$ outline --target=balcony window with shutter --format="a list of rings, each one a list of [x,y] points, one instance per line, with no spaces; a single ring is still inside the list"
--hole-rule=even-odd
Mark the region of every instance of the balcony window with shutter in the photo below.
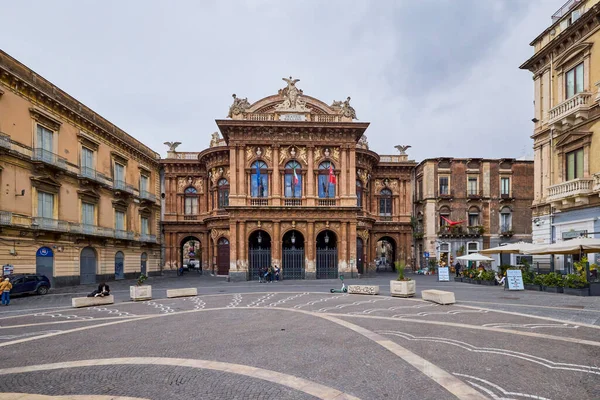
[[[141,217],[141,232],[139,232],[143,235],[148,235],[149,233],[149,222],[148,218],[144,217]]]
[[[140,178],[140,193],[147,193],[149,185],[149,178],[146,176],[145,175],[141,175]]]
[[[358,207],[362,208],[363,204],[363,186],[361,182],[362,181],[357,180],[356,183],[356,187],[357,203],[357,207]]]
[[[566,154],[566,180],[568,181],[576,179],[583,178],[584,172],[584,153],[582,148],[577,150],[573,151]]]
[[[86,147],[82,147],[81,158],[81,175],[88,177],[94,177],[94,152]]]
[[[449,193],[449,178],[447,177],[440,177],[439,180],[439,194],[442,195],[448,195]]]
[[[124,187],[125,181],[125,167],[119,163],[115,163],[114,168],[114,180],[117,185],[123,185]],[[121,186],[116,186],[119,187]]]
[[[184,214],[189,215],[194,215],[198,214],[198,200],[196,188],[190,187],[185,190],[184,205]]]
[[[53,219],[54,217],[54,194],[38,191],[38,217]]]
[[[116,211],[115,214],[115,229],[120,231],[124,231],[125,229],[125,213],[121,211]]]
[[[391,216],[392,214],[392,192],[388,189],[384,189],[380,192],[380,196],[379,203],[380,201],[379,214],[381,216]]]
[[[95,205],[90,203],[87,203],[83,202],[82,205],[82,223],[86,225],[96,225],[95,220]]]
[[[501,180],[501,195],[504,196],[509,196],[510,194],[510,178],[506,177],[502,177]]]
[[[584,67],[583,63],[578,64],[578,65],[566,72],[565,77],[565,81],[566,89],[565,87],[566,99],[584,91],[584,86],[583,88],[584,80]]]
[[[224,178],[223,178],[218,181],[218,206],[219,208],[223,208],[229,206],[229,182]]]
[[[40,148],[48,152],[53,153],[53,132],[50,130],[40,125],[37,125],[37,148]]]
[[[508,208],[503,208],[501,211],[500,216],[500,220],[501,232],[507,232],[512,230],[512,213],[510,209]]]
[[[478,179],[475,177],[469,177],[468,180],[468,195],[474,196],[478,194]]]

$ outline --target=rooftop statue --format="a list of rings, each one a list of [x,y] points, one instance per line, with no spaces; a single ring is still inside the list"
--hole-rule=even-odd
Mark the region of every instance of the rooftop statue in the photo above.
[[[232,96],[234,100],[232,105],[230,106],[228,115],[226,116],[229,118],[233,118],[233,116],[245,112],[246,109],[250,107],[250,103],[248,102],[247,98],[237,98],[236,94],[233,94]]]
[[[302,98],[303,91],[296,87],[296,83],[300,81],[299,79],[293,79],[290,75],[290,78],[281,78],[287,83],[287,87],[279,90],[278,94],[284,97],[284,101],[275,108],[278,111],[310,111],[310,109],[306,107],[306,103]]]
[[[342,115],[347,118],[356,119],[358,119],[355,110],[350,104],[351,97],[346,97],[348,98],[344,101],[333,101],[331,107]]]
[[[165,145],[169,147],[169,152],[175,152],[175,149],[182,143],[180,142],[164,142]]]
[[[413,146],[407,145],[395,145],[397,146],[393,146],[400,152],[400,155],[406,155],[406,150]]]

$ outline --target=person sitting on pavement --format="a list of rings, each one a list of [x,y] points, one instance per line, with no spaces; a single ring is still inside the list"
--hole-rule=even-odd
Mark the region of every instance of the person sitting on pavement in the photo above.
[[[100,283],[97,289],[91,293],[86,297],[102,297],[107,296],[110,294],[110,290],[109,286],[105,283]]]
[[[12,285],[9,278],[7,277],[1,282],[0,283],[0,288],[2,304],[8,306],[10,302],[10,290],[12,289]]]
[[[495,279],[498,285],[503,285],[505,281],[505,276],[502,276],[500,279],[500,275],[497,273],[496,272]]]

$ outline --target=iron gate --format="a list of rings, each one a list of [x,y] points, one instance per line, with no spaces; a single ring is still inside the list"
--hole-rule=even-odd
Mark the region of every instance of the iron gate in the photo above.
[[[304,261],[305,263],[304,249],[302,248],[283,248],[282,271],[282,275],[283,279],[305,279],[305,274]]]
[[[260,268],[264,267],[268,268],[271,264],[271,248],[249,248],[249,278],[251,281],[258,280]]]
[[[90,247],[86,247],[81,251],[80,260],[80,284],[91,284],[96,283],[96,255],[94,250]]]
[[[327,248],[325,249],[317,249],[316,272],[316,279],[335,279],[338,277],[337,248]]]

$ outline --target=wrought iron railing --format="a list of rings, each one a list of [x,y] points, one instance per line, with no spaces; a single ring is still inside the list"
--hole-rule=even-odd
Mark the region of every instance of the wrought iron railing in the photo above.
[[[123,230],[115,229],[115,238],[119,239],[128,240],[134,240],[134,236],[133,232]]]
[[[34,148],[32,155],[33,160],[42,162],[62,169],[67,169],[67,164],[66,159],[48,150],[41,148]]]
[[[146,190],[140,190],[140,195],[138,196],[142,199],[147,200],[152,202],[156,202],[156,196]]]
[[[32,217],[32,227],[37,229],[50,231],[67,232],[69,231],[69,223],[66,221],[55,219],[40,217]]]
[[[105,175],[98,172],[93,168],[84,166],[80,167],[80,171],[78,175],[81,178],[85,178],[104,184],[109,184],[109,180]]]
[[[131,185],[122,180],[115,180],[113,183],[113,188],[114,190],[123,191],[127,193],[133,194],[134,192],[134,187]]]
[[[156,243],[156,235],[145,234],[141,234],[140,237],[140,241],[143,242]]]
[[[11,225],[12,225],[12,212],[4,211],[0,211],[0,225],[6,225],[4,226]]]

